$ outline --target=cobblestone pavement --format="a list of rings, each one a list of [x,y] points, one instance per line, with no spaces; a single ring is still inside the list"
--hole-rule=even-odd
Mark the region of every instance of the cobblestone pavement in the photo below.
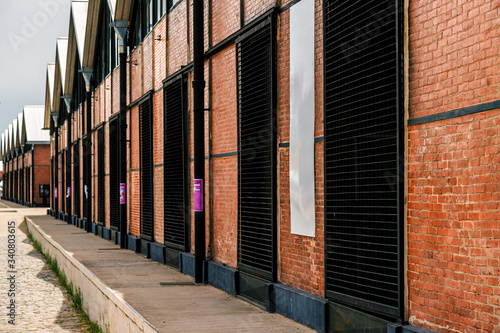
[[[56,277],[44,260],[41,254],[35,250],[27,236],[22,230],[22,215],[32,215],[35,210],[15,208],[6,208],[4,204],[0,203],[0,317],[0,332],[86,332],[86,326],[80,323],[79,317],[66,296],[66,292],[58,282]],[[9,261],[9,243],[8,236],[9,232],[8,225],[9,221],[15,221],[16,226],[15,233],[15,263]],[[15,325],[9,324],[9,305],[11,300],[15,300]],[[11,291],[12,286],[9,278],[15,277],[15,297]],[[14,265],[12,270],[10,263]],[[47,211],[41,209],[42,213]]]

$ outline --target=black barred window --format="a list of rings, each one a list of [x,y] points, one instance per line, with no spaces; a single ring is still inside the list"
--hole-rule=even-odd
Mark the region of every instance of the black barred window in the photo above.
[[[269,280],[274,280],[276,276],[276,214],[275,210],[276,160],[276,135],[274,131],[275,117],[275,39],[271,17],[238,39],[236,46],[237,56],[238,119],[238,141],[239,151],[238,160],[239,164],[238,181],[239,235],[238,265],[240,269]]]
[[[149,97],[139,105],[140,129],[140,151],[141,173],[141,238],[152,241],[153,239],[154,214],[153,199],[153,192],[154,188],[153,183],[153,143],[152,108],[151,101]]]
[[[101,226],[105,224],[105,147],[104,128],[102,125],[97,132],[98,140],[97,144],[98,150],[98,162],[97,160],[98,168],[98,173],[97,177],[98,181],[98,222]]]
[[[188,178],[187,163],[187,142],[185,130],[186,126],[187,84],[186,79],[182,76],[167,84],[164,89],[164,241],[167,246],[183,251],[186,251],[188,223],[190,223],[187,218],[188,206],[186,197],[187,193],[186,187]]]
[[[403,143],[403,119],[402,104],[403,88],[402,9],[400,0],[380,1],[340,1],[326,0],[324,4],[324,71],[325,109],[325,237],[326,259],[326,294],[329,299],[401,319],[402,311],[402,245]]]
[[[119,164],[119,142],[118,123],[119,121],[118,117],[114,117],[109,123],[109,168],[110,172],[109,191],[110,215],[110,227],[114,230],[118,230],[120,225],[119,215],[120,213],[120,195]]]

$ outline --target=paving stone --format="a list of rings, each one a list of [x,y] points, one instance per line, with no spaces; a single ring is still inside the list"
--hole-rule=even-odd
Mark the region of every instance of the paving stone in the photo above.
[[[12,212],[12,206],[2,202],[0,209],[0,307],[0,332],[85,332],[87,327],[80,322],[80,318],[72,306],[71,301],[68,300],[66,291],[59,283],[54,273],[46,263],[43,257],[32,245],[26,234],[18,228],[16,230],[15,277],[15,291],[16,313],[15,325],[8,324],[7,307],[11,298],[8,295],[9,283],[7,279],[10,275],[8,264],[8,231],[7,221],[16,221],[16,226],[19,227],[22,221],[23,209],[16,208],[19,212]]]

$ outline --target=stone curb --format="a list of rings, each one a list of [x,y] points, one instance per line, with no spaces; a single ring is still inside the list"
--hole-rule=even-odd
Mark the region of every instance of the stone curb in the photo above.
[[[150,322],[139,313],[115,292],[107,286],[93,273],[88,268],[83,265],[48,235],[37,225],[30,218],[24,218],[29,231],[37,241],[41,243],[44,253],[48,252],[51,256],[56,257],[59,267],[63,268],[68,279],[74,286],[78,286],[82,292],[84,303],[84,308],[87,312],[91,321],[97,321],[100,327],[106,328],[108,324],[112,332],[136,332],[155,333],[159,332]],[[92,307],[88,306],[92,303]]]

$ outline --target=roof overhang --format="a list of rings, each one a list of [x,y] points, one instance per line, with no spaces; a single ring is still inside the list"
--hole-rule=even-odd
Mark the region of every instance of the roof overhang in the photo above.
[[[66,69],[66,81],[63,90],[65,95],[71,95],[73,90],[75,79],[75,68],[79,65],[81,69],[83,66],[83,53],[85,41],[85,35],[88,11],[88,0],[73,0],[71,4],[70,22],[68,38],[68,45]],[[80,62],[79,64],[76,63],[77,55]]]
[[[65,82],[66,66],[67,57],[68,39],[67,37],[60,37],[57,39],[56,50],[56,60],[54,84],[54,88],[52,102],[52,108],[53,112],[60,112],[60,100],[62,96],[62,91]],[[61,111],[66,111],[65,109]]]
[[[54,94],[54,87],[55,67],[55,63],[50,63],[47,65],[46,90],[45,104],[44,127],[46,128],[50,128],[50,123],[51,117],[50,113],[52,112],[52,101]]]

